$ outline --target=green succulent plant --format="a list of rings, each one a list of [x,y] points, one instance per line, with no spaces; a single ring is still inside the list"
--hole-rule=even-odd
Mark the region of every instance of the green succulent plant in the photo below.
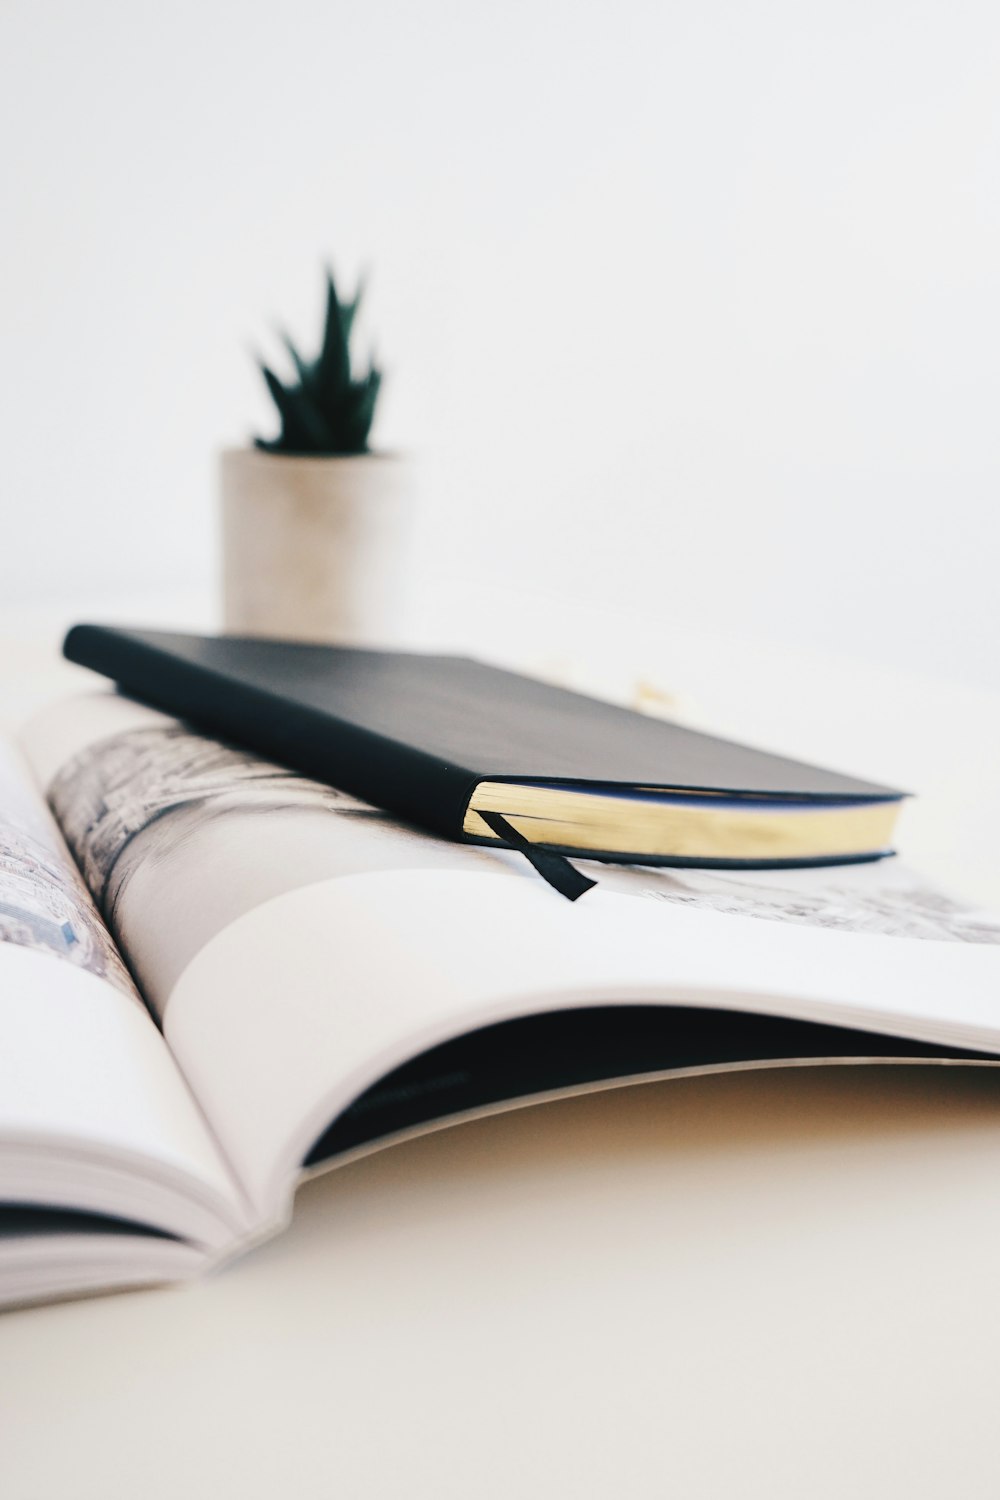
[[[267,365],[260,361],[260,368],[281,420],[279,437],[272,439],[255,438],[255,446],[267,452],[290,455],[346,455],[366,453],[382,376],[372,361],[360,379],[353,376],[350,344],[352,331],[363,289],[360,285],[352,302],[340,302],[331,271],[326,271],[326,317],[321,348],[315,361],[307,362],[287,335],[282,335],[298,376],[298,383],[282,382]]]

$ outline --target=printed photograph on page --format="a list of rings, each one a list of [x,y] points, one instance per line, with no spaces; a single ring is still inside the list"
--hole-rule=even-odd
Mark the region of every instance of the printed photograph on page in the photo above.
[[[41,953],[73,965],[106,980],[131,997],[138,998],[130,976],[76,869],[56,836],[44,808],[36,803],[34,790],[26,783],[27,771],[4,746],[0,745],[0,944],[9,943]]]

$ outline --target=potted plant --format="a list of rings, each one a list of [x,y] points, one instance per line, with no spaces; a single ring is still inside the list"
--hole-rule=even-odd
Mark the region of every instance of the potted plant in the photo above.
[[[362,644],[386,643],[394,637],[405,576],[405,543],[409,518],[405,466],[397,456],[372,452],[369,443],[382,377],[372,361],[363,373],[356,373],[350,345],[361,293],[343,303],[327,271],[325,324],[319,354],[307,362],[289,338],[284,338],[297,378],[284,382],[263,362],[260,367],[280,420],[279,435],[221,454],[221,472],[224,626],[233,633]]]

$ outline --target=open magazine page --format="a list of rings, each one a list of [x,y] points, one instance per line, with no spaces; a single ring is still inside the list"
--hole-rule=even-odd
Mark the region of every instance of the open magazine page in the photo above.
[[[151,1007],[260,1214],[280,1213],[299,1165],[331,1119],[374,1080],[414,1053],[471,1028],[555,1007],[662,1002],[753,1009],[974,1047],[973,1034],[995,1024],[1000,925],[937,896],[893,864],[756,876],[593,866],[600,887],[572,907],[543,884],[520,857],[505,851],[456,845],[417,833],[345,795],[198,735],[167,717],[107,693],[52,706],[28,728],[25,747],[74,854]]]
[[[229,1240],[243,1219],[234,1182],[179,1071],[151,1020],[21,756],[0,742],[0,1203],[34,1205],[34,1223],[40,1233],[48,1222],[42,1214],[61,1209],[140,1222],[207,1246]]]

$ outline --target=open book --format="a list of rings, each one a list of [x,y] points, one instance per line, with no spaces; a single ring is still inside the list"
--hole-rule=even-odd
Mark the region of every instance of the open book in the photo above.
[[[192,1277],[283,1226],[302,1177],[407,1134],[530,1099],[681,1072],[796,1062],[953,1059],[989,1064],[1000,1051],[1000,921],[951,903],[894,863],[757,873],[602,866],[600,888],[577,906],[561,900],[511,851],[439,841],[341,793],[210,739],[110,691],[51,705],[0,758],[0,1303],[9,1303]]]

